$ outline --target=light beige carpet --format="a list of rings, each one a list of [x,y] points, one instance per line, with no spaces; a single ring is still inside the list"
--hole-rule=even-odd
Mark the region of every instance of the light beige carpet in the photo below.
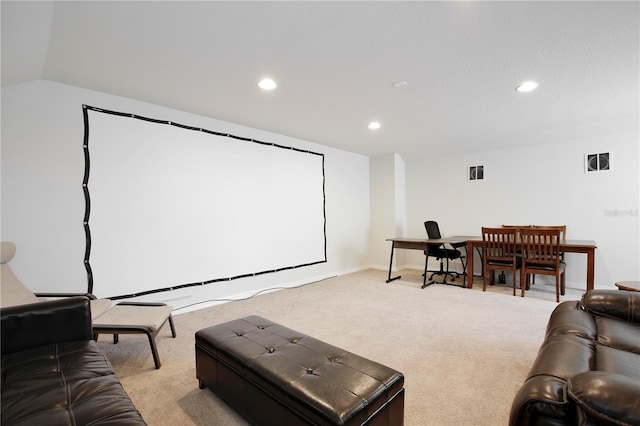
[[[155,370],[146,338],[142,336],[122,336],[117,346],[110,343],[110,336],[101,336],[99,342],[133,401],[149,425],[243,425],[247,424],[209,390],[199,390],[195,374],[194,333],[202,328],[251,314],[259,315],[396,369],[405,374],[405,424],[409,426],[440,425],[506,425],[513,396],[523,381],[541,344],[550,313],[556,306],[554,288],[536,284],[525,298],[511,296],[511,287],[497,285],[482,293],[482,282],[477,279],[472,290],[440,285],[421,289],[420,271],[403,271],[403,278],[386,285],[386,271],[367,270],[300,287],[260,295],[248,300],[233,302],[174,316],[178,337],[172,340],[168,326],[159,333],[157,340],[162,366],[160,370]],[[582,292],[569,290],[562,300],[578,299]]]

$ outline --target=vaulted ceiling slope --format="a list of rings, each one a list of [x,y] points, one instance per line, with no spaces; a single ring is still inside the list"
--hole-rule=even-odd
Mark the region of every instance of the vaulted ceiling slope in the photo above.
[[[457,154],[529,145],[560,143],[619,132],[638,132],[639,108],[640,2],[632,1],[542,2],[409,2],[395,1],[323,2],[118,1],[20,2],[2,1],[2,85],[45,79],[119,95],[369,155],[395,152],[405,157]],[[275,91],[263,92],[256,85],[263,76],[273,77],[279,85]],[[538,90],[525,94],[515,91],[515,86],[527,79],[539,82]],[[383,125],[378,131],[370,131],[366,125],[375,119]],[[406,87],[393,88],[396,81],[407,81]]]

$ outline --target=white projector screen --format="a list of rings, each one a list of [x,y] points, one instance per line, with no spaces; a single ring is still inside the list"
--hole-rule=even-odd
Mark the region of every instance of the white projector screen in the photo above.
[[[83,105],[85,132],[84,138],[85,172],[83,185],[86,203],[84,223],[87,240],[85,259],[90,291],[100,297],[124,298],[189,286],[207,284],[326,262],[324,155],[299,149],[133,115]]]

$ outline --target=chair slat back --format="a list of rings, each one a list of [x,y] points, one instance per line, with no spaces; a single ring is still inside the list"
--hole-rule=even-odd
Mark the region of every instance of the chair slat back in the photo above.
[[[523,260],[525,264],[530,263],[542,266],[551,267],[557,269],[559,266],[561,251],[560,253],[561,230],[556,228],[548,228],[536,227],[538,228],[522,229],[520,234],[521,238],[522,252]]]
[[[566,225],[532,225],[531,227],[534,229],[558,229],[560,232],[560,242],[562,243],[566,243]]]
[[[482,227],[483,247],[483,255],[487,262],[510,262],[514,261],[517,253],[517,246],[516,242],[517,230],[514,228],[490,228]]]
[[[507,225],[503,224],[501,228],[514,229],[516,230],[516,240],[519,240],[520,238],[520,230],[524,228],[530,228],[534,225]]]

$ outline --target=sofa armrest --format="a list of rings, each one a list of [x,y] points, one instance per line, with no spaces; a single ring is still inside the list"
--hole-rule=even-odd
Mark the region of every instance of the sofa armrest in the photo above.
[[[595,315],[600,315],[620,319],[629,322],[640,324],[640,292],[636,292],[619,290],[593,290],[585,293],[582,297],[581,304],[587,311]]]
[[[91,312],[89,299],[85,297],[74,297],[63,299],[31,304],[21,305],[0,309],[1,323],[1,351],[2,355],[49,344],[81,340],[91,340],[93,336],[91,318]]]
[[[509,426],[556,424],[566,424],[568,416],[568,406],[566,394],[566,381],[550,375],[537,375],[526,380],[517,392],[513,400],[509,420]]]
[[[591,371],[576,375],[568,381],[568,393],[570,398],[575,401],[579,411],[580,420],[586,424],[625,425],[640,425],[640,384],[632,378],[617,374],[598,371]]]

